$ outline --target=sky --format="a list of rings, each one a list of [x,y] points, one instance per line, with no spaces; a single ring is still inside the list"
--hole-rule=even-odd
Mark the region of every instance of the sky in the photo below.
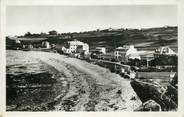
[[[77,32],[93,30],[99,29],[114,28],[146,28],[166,26],[166,25],[171,26],[177,26],[177,6],[171,5],[121,5],[117,6],[118,5],[114,6],[8,6],[6,10],[6,35],[23,35],[27,32],[36,33],[44,32],[47,33],[51,30],[55,30],[60,33],[71,32]]]

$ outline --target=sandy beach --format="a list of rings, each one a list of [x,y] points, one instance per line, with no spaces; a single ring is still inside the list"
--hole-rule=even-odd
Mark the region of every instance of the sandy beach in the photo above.
[[[10,102],[10,107],[14,104],[16,110],[34,111],[35,107],[38,111],[41,107],[40,111],[45,109],[51,111],[132,111],[141,105],[141,102],[132,88],[129,80],[123,78],[117,74],[111,73],[108,69],[74,58],[70,58],[66,56],[55,53],[39,52],[31,51],[27,52],[21,51],[11,51],[7,52],[8,59],[7,62],[7,74],[15,74],[15,65],[17,69],[23,73],[16,73],[19,75],[24,74],[23,78],[27,79],[26,78],[25,74],[41,73],[45,72],[51,74],[50,76],[44,75],[50,77],[50,81],[54,80],[53,83],[49,82],[45,83],[44,78],[41,79],[44,81],[44,83],[40,81],[39,89],[34,87],[31,91],[27,91],[26,90],[27,94],[18,95],[16,98],[17,101],[25,99],[24,104],[17,106],[19,104],[14,102]],[[35,96],[40,96],[42,101],[39,101],[39,103],[34,102]],[[16,91],[21,89],[21,87],[15,84]],[[11,56],[13,56],[16,55],[17,59],[11,59]],[[30,99],[24,98],[30,95]],[[38,87],[38,84],[32,83],[37,87]],[[12,107],[6,110],[13,110]],[[19,57],[24,59],[20,61]],[[31,85],[26,85],[27,87],[31,87]],[[42,87],[47,87],[47,90]],[[28,107],[25,109],[26,105]],[[47,93],[45,94],[45,90]]]

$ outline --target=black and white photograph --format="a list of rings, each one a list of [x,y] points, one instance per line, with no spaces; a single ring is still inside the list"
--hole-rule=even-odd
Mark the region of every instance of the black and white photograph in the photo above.
[[[143,112],[147,111],[156,112],[176,112],[178,109],[178,22],[177,5],[62,5],[48,6],[31,5],[23,6],[19,5],[13,6],[6,6],[6,36],[5,40],[6,56],[6,111],[11,112],[15,111],[38,112],[89,112]]]

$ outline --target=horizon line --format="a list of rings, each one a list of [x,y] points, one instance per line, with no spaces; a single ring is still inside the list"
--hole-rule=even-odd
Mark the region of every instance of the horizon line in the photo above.
[[[97,28],[88,30],[74,31],[59,32],[58,30],[54,29],[49,30],[45,32],[45,31],[34,32],[30,31],[26,31],[22,34],[17,35],[15,34],[8,34],[5,36],[24,36],[24,34],[27,34],[25,33],[30,32],[32,34],[37,34],[44,33],[48,34],[49,31],[55,31],[60,34],[67,33],[81,33],[93,31],[97,31],[99,29],[100,30],[113,29],[117,30],[118,29],[130,29],[128,30],[133,29],[133,30],[136,29],[141,30],[146,29],[157,28],[161,28],[174,27],[178,27],[178,25],[161,25],[163,26],[159,26],[147,27],[140,28],[136,27],[138,28],[131,27],[133,28],[129,27],[116,27],[102,28]]]

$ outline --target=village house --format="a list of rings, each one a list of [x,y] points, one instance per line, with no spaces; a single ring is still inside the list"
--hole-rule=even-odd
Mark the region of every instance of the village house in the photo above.
[[[89,45],[86,43],[84,43],[75,39],[76,40],[70,41],[68,41],[68,46],[65,51],[67,53],[81,53],[82,52],[86,54],[89,53]]]
[[[139,51],[139,53],[141,60],[145,60],[147,63],[146,62],[147,65],[145,66],[149,67],[149,62],[154,59],[154,51]]]
[[[46,48],[49,49],[50,47],[50,43],[47,41],[43,41],[41,45],[42,45],[42,48]]]
[[[15,42],[17,44],[21,44],[21,41],[18,39],[16,39]]]
[[[41,43],[48,38],[35,38],[31,37],[33,38],[23,37],[7,37],[8,44],[10,44],[12,46],[16,46],[15,49],[17,48],[22,49],[27,49],[25,48],[29,49],[36,48],[40,48],[41,47]]]
[[[175,56],[178,54],[172,50],[169,46],[165,46],[163,47],[158,48],[155,50],[154,57],[157,58],[164,55],[169,56]]]
[[[125,46],[116,48],[114,52],[115,56],[116,59],[123,62],[127,62],[129,58],[130,59],[140,59],[140,57],[139,53],[136,48],[135,49],[133,45],[129,45],[131,46]]]
[[[96,47],[95,50],[103,54],[106,54],[106,48],[104,47]]]
[[[139,59],[140,61],[140,56],[138,50],[136,48],[135,49],[133,45],[130,45],[126,53],[126,55],[128,58],[129,59]]]
[[[49,42],[45,42],[44,40],[48,39],[46,38],[35,38],[31,37],[33,38],[23,37],[19,37],[21,38],[17,38],[15,39],[19,41],[16,42],[19,42],[20,40],[22,48],[24,49],[28,48],[26,49],[40,48],[44,46],[42,45],[47,46],[49,45]],[[43,44],[43,42],[48,44],[47,45]]]
[[[6,37],[6,48],[9,49],[17,50],[20,49],[22,45],[21,46],[21,41],[16,38],[12,37]]]
[[[116,48],[114,52],[115,56],[116,59],[120,61],[124,61],[123,62],[127,61],[125,56],[126,54],[126,52],[128,48],[124,47],[120,47]]]
[[[155,60],[157,58],[162,58],[166,57],[165,60],[166,61],[167,61],[166,63],[162,65],[156,65],[156,68],[159,69],[171,68],[175,68],[177,66],[172,64],[171,65],[172,61],[171,63],[169,62],[168,61],[169,60],[174,60],[175,57],[177,57],[177,53],[172,50],[169,46],[163,46],[165,47],[160,47],[155,50],[154,56]]]
[[[90,51],[93,55],[97,55],[106,54],[106,48],[104,47],[96,47],[95,49],[91,49]]]

